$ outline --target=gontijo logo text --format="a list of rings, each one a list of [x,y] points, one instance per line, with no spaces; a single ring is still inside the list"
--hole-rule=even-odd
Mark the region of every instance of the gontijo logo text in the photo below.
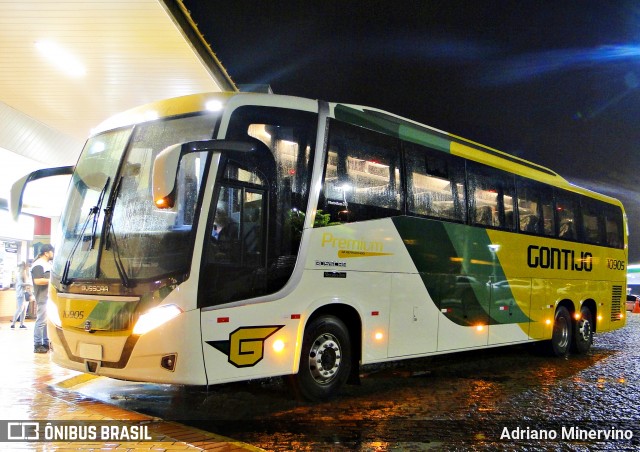
[[[326,247],[337,248],[339,258],[344,258],[367,257],[392,255],[392,253],[384,252],[384,246],[383,242],[349,238],[337,237],[328,231],[322,234],[321,246]]]
[[[579,252],[569,249],[533,245],[529,245],[527,252],[527,263],[530,268],[536,268],[557,270],[580,271],[591,272],[593,267],[593,255],[589,252]]]

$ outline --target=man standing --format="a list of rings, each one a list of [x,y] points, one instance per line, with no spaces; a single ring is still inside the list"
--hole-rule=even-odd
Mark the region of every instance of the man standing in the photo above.
[[[31,271],[35,298],[37,307],[36,320],[34,328],[34,353],[47,353],[49,350],[49,343],[47,331],[46,316],[46,306],[48,295],[48,287],[50,276],[51,266],[51,262],[54,256],[54,248],[49,244],[45,244],[40,248],[40,253],[32,264]]]

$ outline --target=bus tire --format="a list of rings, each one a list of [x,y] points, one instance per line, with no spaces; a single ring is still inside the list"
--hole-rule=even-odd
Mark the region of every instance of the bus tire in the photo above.
[[[571,347],[572,339],[572,322],[570,312],[563,306],[559,306],[555,314],[552,336],[550,343],[550,351],[553,356],[562,357],[566,357]]]
[[[301,352],[300,364],[298,374],[293,377],[293,388],[297,395],[311,401],[322,401],[330,399],[336,395],[349,376],[351,368],[351,343],[347,327],[341,320],[333,316],[325,315],[313,320],[307,327],[304,334]]]
[[[579,354],[584,354],[588,353],[593,342],[593,316],[590,309],[586,306],[582,306],[580,319],[576,322],[573,340],[572,343],[572,351]]]

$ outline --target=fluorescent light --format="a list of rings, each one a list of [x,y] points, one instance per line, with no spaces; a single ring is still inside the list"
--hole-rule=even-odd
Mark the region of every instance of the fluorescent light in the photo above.
[[[77,58],[54,42],[47,40],[42,40],[35,43],[36,48],[40,51],[42,55],[46,58],[59,69],[68,74],[74,77],[80,77],[86,75],[86,68]]]

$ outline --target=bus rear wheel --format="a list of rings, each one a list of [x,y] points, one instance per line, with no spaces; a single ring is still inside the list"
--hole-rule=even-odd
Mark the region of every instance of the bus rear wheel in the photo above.
[[[566,357],[571,347],[572,337],[572,323],[570,313],[564,306],[559,306],[555,315],[553,327],[552,337],[549,345],[552,355],[559,357]]]
[[[351,369],[351,341],[345,324],[336,317],[326,315],[313,320],[307,327],[304,334],[301,352],[300,364],[298,374],[293,377],[293,387],[296,394],[310,401],[321,401],[329,399],[335,396],[348,377]]]
[[[590,309],[584,305],[580,312],[580,318],[576,322],[572,348],[573,351],[579,354],[584,354],[589,351],[593,342],[593,316]]]

